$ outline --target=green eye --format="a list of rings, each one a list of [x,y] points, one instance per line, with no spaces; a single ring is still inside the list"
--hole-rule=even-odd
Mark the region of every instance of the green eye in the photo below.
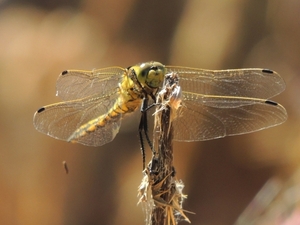
[[[149,71],[145,69],[146,70],[142,70],[141,73],[142,78],[143,77],[146,77],[147,76]]]
[[[164,66],[160,63],[156,62],[146,62],[148,63],[143,63],[133,67],[132,68],[135,72],[138,80],[143,87],[154,88],[158,88],[162,83],[164,79],[165,73],[166,75],[166,70]]]

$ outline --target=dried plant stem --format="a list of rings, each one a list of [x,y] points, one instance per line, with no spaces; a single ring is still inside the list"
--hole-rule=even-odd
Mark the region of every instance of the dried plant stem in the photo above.
[[[174,224],[174,221],[168,221],[166,224],[166,220],[174,218],[168,214],[170,214],[170,209],[166,210],[168,208],[170,208],[169,203],[170,203],[175,192],[175,185],[173,181],[174,172],[173,161],[173,145],[172,147],[173,130],[172,125],[170,119],[170,108],[168,105],[160,112],[160,116],[156,116],[156,118],[161,121],[156,121],[159,129],[157,134],[158,136],[158,148],[156,153],[153,157],[151,164],[151,168],[153,185],[151,185],[151,189],[153,197],[155,206],[152,211],[151,224],[154,225],[159,225],[170,224]],[[172,210],[171,208],[171,214],[173,214]]]
[[[168,74],[165,79],[165,83],[162,90],[158,93],[157,102],[157,107],[155,115],[154,142],[154,146],[156,150],[153,154],[152,159],[145,171],[145,176],[139,189],[141,198],[140,201],[147,201],[147,196],[146,192],[150,190],[153,202],[151,212],[147,224],[156,225],[175,225],[179,220],[183,219],[190,222],[188,218],[186,217],[182,208],[182,201],[186,196],[182,194],[183,184],[175,179],[175,170],[173,164],[173,144],[172,146],[173,132],[172,121],[175,119],[176,111],[180,106],[180,88],[178,85],[178,77],[174,74]]]

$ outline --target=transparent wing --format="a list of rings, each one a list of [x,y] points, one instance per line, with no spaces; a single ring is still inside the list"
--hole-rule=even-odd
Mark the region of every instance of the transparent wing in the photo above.
[[[56,95],[60,97],[62,100],[66,101],[78,99],[87,97],[93,95],[97,94],[101,95],[110,94],[118,87],[118,84],[121,80],[126,70],[122,68],[118,67],[111,67],[107,68],[89,71],[77,70],[68,70],[64,71],[59,75],[56,86],[57,91]]]
[[[114,94],[102,96],[96,95],[92,97],[48,105],[38,110],[34,115],[33,121],[35,128],[39,131],[57,139],[68,141],[70,137],[78,128],[92,120],[104,114],[106,114],[113,105],[118,95],[116,88]],[[103,145],[113,140],[118,131],[121,124],[121,114],[112,121],[108,123],[103,127],[100,128],[93,132],[89,133],[83,137],[82,137],[75,141],[90,146],[98,146]]]
[[[285,109],[281,105],[271,101],[260,99],[241,97],[215,96],[203,95],[194,93],[182,92],[183,106],[178,111],[178,116],[174,123],[174,139],[178,141],[199,141],[220,138],[226,136],[249,133],[281,124],[287,119],[287,114]]]
[[[228,96],[235,96],[252,98],[267,99],[272,97],[282,92],[285,88],[284,80],[274,71],[266,69],[243,69],[221,70],[210,70],[187,68],[183,67],[167,66],[168,73],[173,72],[178,73],[179,77],[179,84],[183,91],[207,95]]]

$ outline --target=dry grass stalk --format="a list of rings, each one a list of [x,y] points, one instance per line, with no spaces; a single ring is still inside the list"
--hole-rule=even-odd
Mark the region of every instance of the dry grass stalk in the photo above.
[[[173,145],[172,147],[173,131],[172,122],[176,117],[176,111],[181,105],[181,92],[180,87],[178,84],[178,77],[176,73],[166,74],[164,86],[157,96],[157,106],[155,114],[154,141],[155,152],[150,163],[144,172],[145,175],[139,189],[140,202],[148,202],[150,206],[147,210],[146,215],[146,224],[157,225],[174,225],[178,223],[178,221],[183,220],[190,222],[184,213],[184,212],[188,212],[182,209],[182,203],[184,198],[187,197],[181,192],[184,186],[182,182],[177,180],[175,176],[175,170],[173,164]],[[152,199],[149,200],[147,194],[150,191]]]

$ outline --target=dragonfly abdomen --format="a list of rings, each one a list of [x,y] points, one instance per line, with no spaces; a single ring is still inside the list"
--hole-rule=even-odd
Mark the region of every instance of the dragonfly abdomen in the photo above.
[[[130,95],[126,98],[120,96],[116,101],[109,111],[107,113],[96,118],[79,127],[69,138],[68,141],[76,143],[78,139],[80,139],[89,134],[94,132],[98,129],[105,128],[107,125],[117,121],[121,119],[125,113],[126,114],[132,112],[140,106],[142,99],[138,98],[134,98]]]

